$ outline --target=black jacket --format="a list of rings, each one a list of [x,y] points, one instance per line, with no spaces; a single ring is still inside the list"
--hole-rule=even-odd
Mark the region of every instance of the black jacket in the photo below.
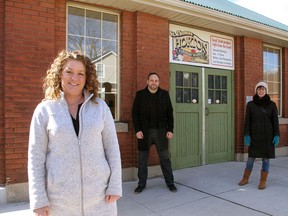
[[[149,101],[148,103],[150,93],[148,89],[148,87],[145,88],[145,89],[137,91],[133,106],[132,113],[133,122],[135,131],[136,133],[140,131],[144,131],[148,129],[149,129]],[[158,127],[161,129],[165,128],[166,130],[172,132],[173,134],[174,123],[173,114],[173,110],[169,94],[167,91],[162,89],[158,87],[158,89],[156,93],[157,95],[158,106],[154,108],[157,109],[158,119]]]
[[[248,151],[248,156],[255,158],[275,158],[275,148],[273,143],[272,145],[273,137],[277,135],[280,136],[279,127],[278,117],[278,113],[276,105],[272,100],[271,102],[269,95],[266,94],[263,99],[259,99],[258,95],[253,96],[253,101],[251,101],[247,104],[246,111],[245,122],[244,135],[251,135],[251,144]]]

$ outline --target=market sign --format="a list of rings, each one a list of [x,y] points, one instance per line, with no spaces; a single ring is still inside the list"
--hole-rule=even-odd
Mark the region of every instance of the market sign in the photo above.
[[[229,69],[234,69],[234,41],[233,37],[217,34],[213,33],[171,24],[170,27],[170,63],[177,63],[194,65],[208,67],[220,68]]]

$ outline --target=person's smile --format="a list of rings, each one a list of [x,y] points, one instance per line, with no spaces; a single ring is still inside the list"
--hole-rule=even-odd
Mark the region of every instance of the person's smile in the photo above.
[[[69,95],[73,95],[82,94],[83,89],[85,85],[86,80],[86,76],[85,67],[82,62],[78,61],[70,60],[64,65],[61,78],[62,78],[61,83],[62,91]]]

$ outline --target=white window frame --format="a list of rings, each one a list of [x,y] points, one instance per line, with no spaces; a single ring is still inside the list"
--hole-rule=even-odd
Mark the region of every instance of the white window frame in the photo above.
[[[118,28],[117,37],[117,50],[118,56],[116,64],[116,81],[117,85],[116,92],[117,96],[116,101],[117,101],[116,106],[115,104],[116,108],[117,115],[114,120],[119,122],[120,118],[120,69],[120,57],[121,59],[120,52],[120,28],[121,30],[120,21],[120,13],[114,11],[92,6],[84,5],[80,3],[75,3],[69,2],[71,3],[67,3],[66,8],[66,48],[68,48],[68,8],[71,7],[76,7],[80,9],[96,11],[102,13],[106,13],[114,15],[118,16],[117,17]],[[103,66],[103,75],[98,77],[100,79],[98,79],[101,84],[101,86],[99,86],[99,90],[100,90],[99,94],[101,93],[102,85],[102,79],[105,78],[105,65],[101,62],[97,64],[102,64]]]
[[[97,72],[98,76],[98,78],[104,79],[105,77],[105,64],[101,63],[96,63],[96,71],[99,71],[98,68],[99,67],[102,69],[100,70],[102,72],[100,73]]]
[[[280,47],[275,46],[267,44],[263,44],[263,73],[264,81],[266,81],[268,85],[268,95],[270,91],[269,88],[269,83],[272,84],[276,82],[275,80],[269,80],[265,79],[265,73],[264,50],[266,50],[268,48],[279,50],[279,84],[280,85],[279,90],[279,102],[278,113],[278,117],[281,117],[282,115],[283,100],[282,95],[283,95],[282,92],[283,91],[282,86],[282,76],[283,72],[282,65],[282,48]]]

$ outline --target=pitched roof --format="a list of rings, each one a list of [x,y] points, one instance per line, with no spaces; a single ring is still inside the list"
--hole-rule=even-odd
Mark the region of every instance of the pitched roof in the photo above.
[[[181,1],[189,3],[203,7],[213,10],[214,10],[228,14],[244,19],[259,23],[272,27],[283,30],[288,32],[288,26],[279,22],[264,16],[258,13],[238,5],[227,0],[179,0]]]

